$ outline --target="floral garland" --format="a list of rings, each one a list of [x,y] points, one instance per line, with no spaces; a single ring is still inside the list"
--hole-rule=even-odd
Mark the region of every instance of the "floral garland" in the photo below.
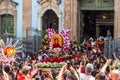
[[[60,68],[67,63],[63,62],[57,63],[58,62],[50,63],[51,62],[45,63],[40,62],[37,64],[38,68]]]
[[[49,47],[50,45],[50,49],[52,49],[53,41],[54,43],[53,39],[58,38],[60,41],[59,45],[62,46],[63,51],[67,51],[69,49],[70,45],[70,32],[71,30],[70,29],[66,29],[65,31],[65,29],[60,32],[60,34],[56,34],[56,32],[52,29],[50,28],[45,31],[48,33],[49,40],[50,42]],[[60,37],[61,35],[62,37],[63,38]],[[53,37],[54,36],[56,37]],[[63,40],[62,41],[62,39],[63,39]]]
[[[50,49],[52,49],[52,45],[51,40],[52,36],[56,33],[53,29],[49,28],[45,31],[48,33],[48,38],[50,42],[49,41],[49,45]]]
[[[4,65],[5,64],[9,65],[13,62],[15,62],[16,56],[17,51],[18,52],[22,52],[20,49],[23,47],[21,46],[17,46],[17,45],[19,41],[17,40],[13,45],[12,42],[12,38],[9,39],[8,37],[6,42],[4,42],[1,38],[0,43],[0,61],[2,61]]]
[[[63,51],[67,51],[69,49],[70,45],[70,31],[72,30],[68,29],[65,29],[67,30],[63,30],[61,31],[61,35],[62,35],[64,40]]]

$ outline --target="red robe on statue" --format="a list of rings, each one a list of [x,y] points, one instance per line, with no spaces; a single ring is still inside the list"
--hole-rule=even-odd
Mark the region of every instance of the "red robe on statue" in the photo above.
[[[52,49],[56,48],[60,48],[62,47],[58,44],[54,44],[52,48]]]

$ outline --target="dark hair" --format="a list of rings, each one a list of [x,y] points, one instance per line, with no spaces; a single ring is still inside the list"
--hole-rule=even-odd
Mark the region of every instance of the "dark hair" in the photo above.
[[[24,65],[25,64],[21,63],[19,65],[19,69],[22,69]]]
[[[97,79],[100,80],[105,80],[106,77],[105,73],[101,72],[99,72],[97,76]]]
[[[35,78],[35,80],[41,80],[39,78]]]
[[[1,68],[0,69],[0,75],[3,75],[3,72]]]
[[[107,66],[106,71],[107,73],[110,72],[110,66]]]
[[[85,63],[84,60],[81,61],[82,65],[86,64]]]
[[[2,64],[0,64],[0,69],[2,69]]]
[[[70,69],[71,63],[69,62],[67,62],[67,69]]]
[[[25,75],[27,75],[29,71],[30,70],[24,70],[23,73]]]
[[[10,70],[9,66],[5,65],[4,67],[4,71],[7,73],[11,72],[10,71]]]

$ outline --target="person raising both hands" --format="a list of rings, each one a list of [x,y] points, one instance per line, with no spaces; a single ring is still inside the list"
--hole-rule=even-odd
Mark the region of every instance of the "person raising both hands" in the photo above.
[[[67,64],[62,67],[60,73],[59,71],[58,80],[80,80],[80,78],[75,70],[69,62]]]

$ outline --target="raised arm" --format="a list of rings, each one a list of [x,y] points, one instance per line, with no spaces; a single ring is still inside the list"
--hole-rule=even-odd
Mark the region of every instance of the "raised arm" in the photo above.
[[[63,75],[67,65],[64,65],[61,69],[58,75],[58,80],[62,80],[63,79]]]
[[[116,57],[116,53],[114,51],[113,56],[115,60],[120,60]]]
[[[80,78],[76,70],[71,66],[70,68],[73,72],[77,79],[78,80],[80,80]]]
[[[111,62],[111,59],[108,59],[104,65],[101,70],[101,72],[105,73],[107,66],[109,66]]]

